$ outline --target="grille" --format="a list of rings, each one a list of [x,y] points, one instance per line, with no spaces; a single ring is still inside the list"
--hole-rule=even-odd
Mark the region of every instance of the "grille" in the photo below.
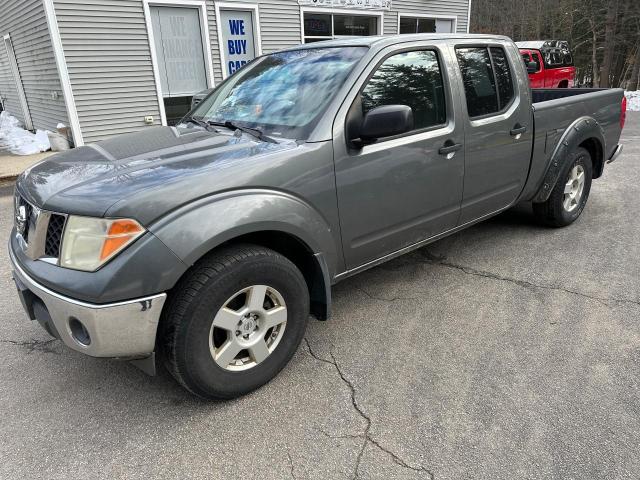
[[[55,214],[51,214],[47,230],[45,245],[45,255],[49,257],[58,258],[60,253],[61,241],[66,218],[64,215]]]
[[[17,234],[24,240],[23,248],[27,256],[32,259],[47,258],[59,258],[63,233],[67,215],[48,211],[44,211],[30,203],[17,192],[14,198],[15,216],[15,223]]]

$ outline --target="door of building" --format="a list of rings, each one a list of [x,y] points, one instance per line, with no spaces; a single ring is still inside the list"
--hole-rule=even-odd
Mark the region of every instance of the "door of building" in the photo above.
[[[17,62],[17,60],[10,35],[6,34],[3,38],[10,66],[15,83],[15,85],[18,96],[20,102],[23,115],[25,129],[33,130],[33,125],[24,89]]]
[[[196,8],[155,6],[150,8],[158,71],[159,75],[167,122],[171,126],[189,111],[192,95],[208,88],[201,26],[200,11]]]

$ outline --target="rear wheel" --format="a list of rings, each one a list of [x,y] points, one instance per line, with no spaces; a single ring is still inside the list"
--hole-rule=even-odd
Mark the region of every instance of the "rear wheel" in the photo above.
[[[277,252],[258,246],[245,245],[228,248],[205,258],[178,285],[163,318],[159,337],[166,366],[179,383],[196,395],[212,399],[228,399],[245,394],[261,386],[275,376],[292,357],[304,335],[309,312],[309,296],[304,278],[294,264]]]
[[[555,186],[546,202],[533,204],[533,210],[537,219],[544,224],[555,227],[562,227],[573,223],[581,214],[586,204],[590,191],[592,180],[592,160],[589,152],[580,146],[573,154],[573,161],[567,163],[563,169]]]

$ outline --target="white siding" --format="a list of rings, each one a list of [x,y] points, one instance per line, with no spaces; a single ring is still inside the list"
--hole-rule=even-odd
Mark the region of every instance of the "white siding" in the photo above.
[[[142,0],[55,0],[54,4],[64,52],[81,128],[85,143],[93,142],[116,134],[130,132],[145,128],[144,116],[153,115],[156,126],[161,123],[151,61],[151,56],[142,4]]]
[[[0,42],[5,34],[10,34],[34,128],[54,130],[59,121],[68,125],[66,108],[54,57],[42,0],[5,0],[0,7]],[[18,98],[14,80],[8,61],[5,46],[3,40],[0,44],[0,96],[6,98],[5,107],[11,114],[24,121],[22,108]]]

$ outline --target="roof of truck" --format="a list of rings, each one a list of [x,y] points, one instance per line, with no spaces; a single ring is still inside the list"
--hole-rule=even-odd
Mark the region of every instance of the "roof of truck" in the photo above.
[[[512,41],[507,36],[480,34],[439,33],[426,33],[424,34],[407,34],[387,36],[369,36],[346,38],[341,38],[299,45],[285,50],[295,50],[322,47],[355,46],[365,46],[370,47],[374,46],[383,47],[385,46],[416,41],[452,39],[469,40],[480,40],[484,39]]]

